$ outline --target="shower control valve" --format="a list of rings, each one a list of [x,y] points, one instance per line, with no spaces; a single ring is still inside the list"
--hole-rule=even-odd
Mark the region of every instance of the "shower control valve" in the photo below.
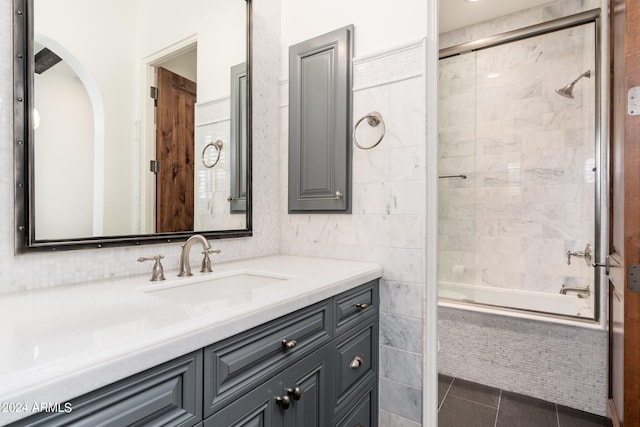
[[[571,265],[571,257],[573,256],[574,257],[583,258],[588,266],[592,266],[592,255],[591,257],[592,252],[590,243],[587,243],[585,247],[584,251],[574,251],[576,252],[567,251],[567,265]]]

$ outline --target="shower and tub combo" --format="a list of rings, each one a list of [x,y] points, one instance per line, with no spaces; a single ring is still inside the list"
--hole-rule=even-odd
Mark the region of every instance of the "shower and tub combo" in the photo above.
[[[604,144],[601,69],[599,9],[592,9],[516,30],[440,49],[439,69],[439,143],[438,296],[439,372],[602,415],[606,414],[607,378],[607,336],[601,299],[605,274],[606,220],[607,156]],[[551,14],[577,3],[566,0],[558,8],[541,6],[539,10]],[[466,28],[444,38],[448,41],[466,37],[475,30]]]
[[[552,22],[530,29],[530,35],[522,31],[491,38],[484,44],[480,41],[442,50],[440,62],[439,144],[439,296],[445,304],[460,303],[512,310],[518,310],[593,322],[598,321],[600,288],[598,261],[600,254],[599,212],[601,171],[599,136],[597,21],[583,18],[586,22]]]

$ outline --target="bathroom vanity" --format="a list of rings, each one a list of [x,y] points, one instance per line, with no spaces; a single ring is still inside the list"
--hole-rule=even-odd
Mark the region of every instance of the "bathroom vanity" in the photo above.
[[[14,405],[1,412],[0,424],[46,426],[67,423],[80,426],[126,425],[225,426],[229,425],[370,426],[377,425],[378,341],[378,280],[381,267],[368,263],[285,256],[274,256],[217,265],[213,273],[195,275],[191,278],[170,278],[164,282],[148,284],[146,276],[11,295],[0,302],[3,323],[11,313],[27,323],[11,321],[8,334],[16,346],[8,353],[0,352],[3,363],[0,374],[0,403]],[[34,405],[50,405],[43,413],[32,415]],[[27,306],[42,328],[28,322]]]

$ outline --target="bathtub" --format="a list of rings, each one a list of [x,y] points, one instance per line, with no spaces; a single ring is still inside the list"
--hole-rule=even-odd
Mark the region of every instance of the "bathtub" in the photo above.
[[[585,321],[594,322],[593,291],[589,298],[579,298],[574,294],[561,295],[522,290],[518,290],[445,282],[439,282],[438,295],[439,305],[449,307],[500,314],[514,317],[542,319],[548,317],[556,323],[573,323],[577,320],[581,323]],[[566,322],[562,321],[562,317],[570,318]]]

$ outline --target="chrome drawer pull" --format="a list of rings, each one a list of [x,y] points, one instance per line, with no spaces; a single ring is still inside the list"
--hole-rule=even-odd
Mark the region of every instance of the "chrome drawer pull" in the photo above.
[[[296,401],[298,401],[301,397],[301,391],[300,387],[297,387],[293,388],[289,388],[286,390],[289,396],[290,396]]]
[[[354,305],[359,309],[361,309],[363,310],[369,307],[370,306],[366,303],[359,303]]]
[[[357,369],[363,365],[364,360],[362,356],[358,355],[353,359],[349,365],[349,368],[352,369]]]
[[[289,397],[288,396],[284,396],[282,397],[276,397],[275,399],[278,404],[285,410],[289,408],[291,402]]]
[[[293,348],[297,345],[297,341],[295,340],[289,340],[283,339],[282,342],[282,346],[288,348]]]

